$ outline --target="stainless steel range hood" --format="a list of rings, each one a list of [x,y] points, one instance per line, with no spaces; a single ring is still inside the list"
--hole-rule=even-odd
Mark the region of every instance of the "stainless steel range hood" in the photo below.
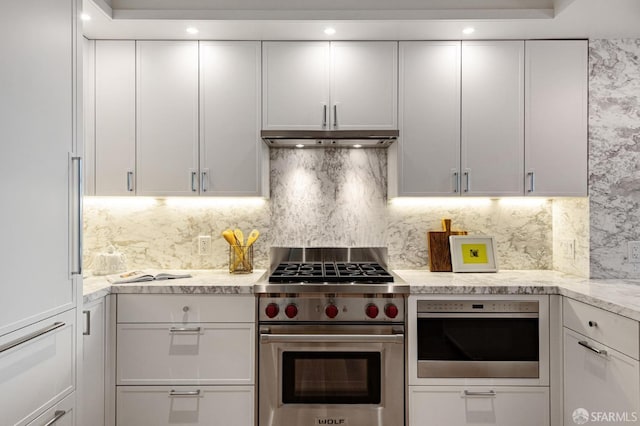
[[[353,148],[387,148],[399,137],[399,130],[288,130],[261,130],[261,137],[268,146],[291,148],[297,147],[324,148],[330,147]]]

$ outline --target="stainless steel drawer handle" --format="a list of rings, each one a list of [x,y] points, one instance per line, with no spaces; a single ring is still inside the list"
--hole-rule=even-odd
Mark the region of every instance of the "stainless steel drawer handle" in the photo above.
[[[607,351],[602,349],[598,349],[590,345],[589,344],[587,341],[579,341],[578,344],[599,355],[605,356],[607,355]]]
[[[491,390],[482,392],[483,391],[472,391],[464,390],[464,397],[495,397],[497,396],[495,391]]]
[[[169,394],[170,397],[189,397],[200,396],[201,392],[200,390],[190,391],[177,391],[172,389]]]
[[[404,334],[380,335],[342,335],[320,334],[299,335],[297,334],[261,334],[260,339],[261,343],[288,343],[292,342],[321,343],[335,343],[356,342],[361,343],[365,342],[376,343],[404,343]]]
[[[83,335],[90,335],[91,333],[91,315],[89,310],[84,310],[83,313],[85,316],[86,331],[83,331]]]
[[[201,331],[201,327],[171,327],[169,330],[170,333],[197,333]]]
[[[0,353],[4,352],[10,349],[20,345],[34,339],[66,325],[64,322],[55,322],[55,323],[47,327],[24,336],[20,338],[0,346]]]
[[[65,416],[67,412],[64,410],[56,410],[54,413],[54,418],[42,426],[51,426],[53,425],[64,416]]]
[[[596,327],[598,326],[597,322],[593,321],[588,321],[589,328],[590,327]]]

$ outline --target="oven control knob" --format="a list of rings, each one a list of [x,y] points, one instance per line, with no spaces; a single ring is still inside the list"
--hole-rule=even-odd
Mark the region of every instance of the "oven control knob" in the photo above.
[[[334,318],[338,315],[339,311],[337,307],[335,305],[331,304],[327,306],[326,305],[325,312],[326,316],[330,318]]]
[[[399,312],[398,308],[393,304],[389,304],[385,306],[385,313],[387,317],[392,318],[396,318]]]
[[[294,304],[290,304],[286,306],[285,311],[285,315],[289,318],[293,318],[297,315],[298,311],[298,309],[296,305]]]
[[[365,314],[366,312],[367,317],[372,318],[372,319],[377,317],[379,313],[379,311],[378,307],[374,304],[368,304],[365,309]]]
[[[279,312],[279,306],[275,303],[271,303],[265,307],[265,312],[268,318],[273,318],[277,316]]]

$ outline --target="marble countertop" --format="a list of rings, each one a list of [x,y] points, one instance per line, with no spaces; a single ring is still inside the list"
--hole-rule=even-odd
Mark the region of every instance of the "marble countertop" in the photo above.
[[[394,270],[393,272],[411,285],[411,295],[446,294],[559,294],[640,321],[640,280],[625,280],[621,279],[597,280],[578,277],[554,271],[542,270],[507,270],[496,273],[433,273],[426,270]],[[104,276],[84,278],[84,304],[89,303],[111,293],[119,294],[128,293],[201,294],[252,294],[254,284],[264,278],[267,270],[257,270],[250,274],[231,274],[226,270],[200,270],[178,271],[174,270],[169,272],[186,272],[192,274],[191,278],[162,281],[153,281],[131,284],[110,284]]]

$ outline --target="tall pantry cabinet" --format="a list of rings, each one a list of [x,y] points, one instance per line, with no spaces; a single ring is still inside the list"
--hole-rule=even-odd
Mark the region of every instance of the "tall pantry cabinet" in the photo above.
[[[0,408],[2,424],[41,425],[57,419],[57,424],[74,424],[75,410],[76,369],[79,334],[77,305],[81,292],[81,152],[81,117],[76,115],[81,95],[81,44],[78,35],[79,0],[5,0],[0,3],[0,49],[4,58],[0,73],[2,92],[0,99],[0,191],[2,198],[2,243],[0,255],[3,278],[3,292],[0,302]]]

